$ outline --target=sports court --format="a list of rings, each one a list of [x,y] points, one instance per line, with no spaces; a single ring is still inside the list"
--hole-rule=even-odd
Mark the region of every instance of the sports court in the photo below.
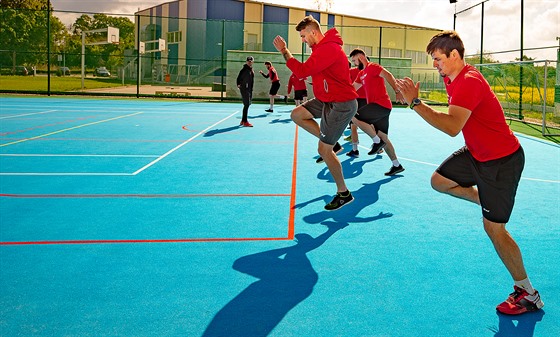
[[[352,146],[346,142],[340,157],[348,186],[356,198],[352,204],[331,213],[322,209],[337,189],[325,165],[315,164],[317,141],[289,119],[293,105],[276,104],[274,113],[265,113],[268,104],[253,104],[248,112],[254,128],[239,128],[242,104],[143,99],[113,99],[1,96],[0,111],[0,336],[491,336],[560,336],[560,145],[518,134],[526,155],[526,164],[508,229],[521,248],[529,276],[545,303],[544,310],[520,316],[497,315],[495,308],[512,290],[513,283],[483,230],[479,206],[435,192],[430,186],[430,175],[445,158],[464,143],[461,134],[453,139],[431,127],[409,108],[395,108],[391,115],[390,136],[405,171],[397,176],[384,177],[391,161],[385,155],[367,156],[371,141],[361,132],[360,159],[345,156]]]

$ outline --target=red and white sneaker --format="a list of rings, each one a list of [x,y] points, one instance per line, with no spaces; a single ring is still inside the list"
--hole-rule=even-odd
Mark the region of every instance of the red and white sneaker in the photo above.
[[[506,301],[503,302],[496,307],[496,310],[503,314],[512,315],[516,315],[539,310],[544,306],[544,305],[537,290],[533,295],[529,295],[527,291],[519,287],[514,286],[514,292],[510,294]]]
[[[241,122],[240,126],[241,125],[243,127],[253,127],[253,125],[251,123],[247,122]]]

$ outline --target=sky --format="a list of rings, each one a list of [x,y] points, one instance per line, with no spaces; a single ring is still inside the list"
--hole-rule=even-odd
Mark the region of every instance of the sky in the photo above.
[[[509,53],[492,54],[492,58],[501,62],[508,62],[520,57],[521,39],[521,6],[523,2],[523,47],[525,55],[538,60],[557,60],[557,48],[550,48],[537,51],[531,48],[558,47],[560,34],[560,0],[458,0],[454,5],[447,0],[333,0],[329,12],[439,29],[453,29],[454,14],[458,13],[456,17],[456,29],[465,44],[466,55],[478,54],[481,49],[481,28],[483,28],[482,48],[484,52],[490,52],[517,50]],[[104,13],[111,15],[124,14],[132,14],[140,9],[144,9],[173,0],[50,0],[55,11],[91,12]],[[317,9],[316,0],[264,0],[260,2],[285,5],[313,10]],[[54,13],[66,24],[71,24],[77,16],[64,13]],[[481,19],[484,6],[484,23]]]

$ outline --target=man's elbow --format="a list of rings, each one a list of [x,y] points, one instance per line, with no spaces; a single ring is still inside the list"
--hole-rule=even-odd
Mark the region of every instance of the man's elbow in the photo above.
[[[460,127],[459,129],[455,127],[450,127],[445,130],[443,130],[445,133],[452,137],[456,137],[461,131]]]

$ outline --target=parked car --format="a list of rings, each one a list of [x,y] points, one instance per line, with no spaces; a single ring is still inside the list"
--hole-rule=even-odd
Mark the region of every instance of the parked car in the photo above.
[[[107,67],[99,67],[98,69],[97,67],[94,73],[94,76],[105,77],[109,77],[111,76],[110,72],[105,68]]]
[[[16,66],[13,73],[16,75],[20,75],[27,76],[29,73],[26,67],[24,66]]]
[[[60,67],[58,71],[57,70],[57,75],[60,76],[67,76],[71,75],[71,72],[69,68],[67,67]]]

